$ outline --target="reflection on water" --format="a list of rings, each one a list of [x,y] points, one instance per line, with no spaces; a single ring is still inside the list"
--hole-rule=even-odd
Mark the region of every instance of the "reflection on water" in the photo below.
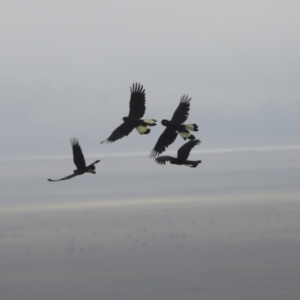
[[[283,152],[274,153],[253,153],[202,155],[203,164],[194,170],[172,166],[159,166],[144,158],[109,159],[101,161],[96,176],[85,176],[62,183],[48,183],[45,178],[73,167],[68,161],[48,162],[1,163],[0,258],[0,290],[4,299],[129,299],[299,299],[300,248],[300,190],[299,186],[300,170],[299,152]]]

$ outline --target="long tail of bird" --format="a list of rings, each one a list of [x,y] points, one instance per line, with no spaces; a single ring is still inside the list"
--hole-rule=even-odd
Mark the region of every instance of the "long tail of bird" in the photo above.
[[[99,160],[97,160],[85,168],[88,170],[86,172],[94,174],[96,174],[95,168],[96,170],[95,165],[97,163],[101,161]]]
[[[148,129],[148,126],[156,126],[156,122],[158,122],[154,119],[144,119],[139,121],[142,121],[142,125],[137,126],[136,129],[140,134],[147,134],[151,131],[149,127]]]
[[[187,160],[185,163],[185,165],[190,167],[193,168],[197,167],[200,162],[201,164],[201,160],[195,161],[191,161]]]
[[[179,132],[179,133],[185,141],[187,139],[194,140],[195,138],[195,136],[188,131],[198,131],[198,125],[196,124],[183,124],[184,128],[185,129]]]
[[[198,125],[196,124],[183,124],[187,130],[194,131],[198,131]]]

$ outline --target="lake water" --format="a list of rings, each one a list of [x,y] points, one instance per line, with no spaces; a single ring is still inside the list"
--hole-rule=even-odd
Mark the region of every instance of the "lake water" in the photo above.
[[[50,183],[45,178],[58,178],[71,174],[74,167],[71,159],[49,160],[9,160],[0,162],[1,195],[0,222],[0,283],[1,299],[43,300],[54,299],[75,300],[90,299],[122,300],[149,299],[220,299],[224,300],[257,299],[300,299],[300,150],[279,150],[275,151],[247,151],[223,153],[194,153],[191,158],[203,160],[197,169],[174,165],[159,166],[147,157],[137,157],[101,158],[96,175],[87,174],[64,182]],[[88,163],[94,158],[87,158]]]

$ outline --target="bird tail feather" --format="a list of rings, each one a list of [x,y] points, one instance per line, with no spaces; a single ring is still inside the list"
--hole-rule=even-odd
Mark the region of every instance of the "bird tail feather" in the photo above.
[[[186,160],[185,165],[190,167],[193,168],[197,167],[200,162],[201,164],[201,160],[197,160],[199,161],[187,161]]]
[[[183,130],[185,131],[180,131],[179,133],[185,141],[187,139],[193,140],[196,139],[194,138],[196,137],[187,130]]]
[[[140,134],[148,134],[150,131],[149,127],[148,129],[147,126],[139,125],[141,126],[137,126],[136,129]]]
[[[154,119],[143,119],[142,121],[148,125],[149,126],[156,126],[156,122],[158,122]]]
[[[198,125],[196,124],[183,124],[187,130],[196,131],[198,131]]]
[[[89,173],[96,174],[96,171],[91,169],[90,168],[87,172]]]

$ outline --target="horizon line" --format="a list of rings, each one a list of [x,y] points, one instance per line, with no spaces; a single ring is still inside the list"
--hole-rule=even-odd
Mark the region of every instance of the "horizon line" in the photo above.
[[[222,148],[217,148],[197,150],[193,150],[192,154],[218,154],[227,153],[250,152],[258,152],[279,151],[283,151],[300,150],[300,145],[289,145],[285,146],[268,146],[246,147]],[[19,161],[25,161],[48,160],[57,160],[72,159],[72,155],[50,155],[46,156],[9,157],[0,158],[0,162]],[[112,153],[92,154],[88,154],[84,156],[87,158],[111,158],[132,157],[136,157],[149,156],[150,152],[145,152],[141,151],[139,152],[120,152]],[[169,154],[176,154],[178,151],[167,151],[162,155]]]

